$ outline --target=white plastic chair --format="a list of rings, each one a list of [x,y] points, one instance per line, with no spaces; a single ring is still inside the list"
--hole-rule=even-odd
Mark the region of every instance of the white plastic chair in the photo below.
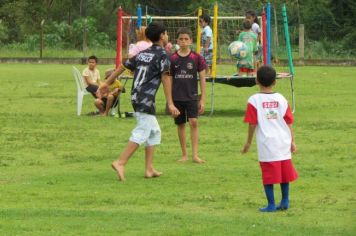
[[[90,94],[86,89],[86,87],[84,83],[83,78],[80,72],[76,67],[72,66],[73,76],[74,76],[77,87],[77,115],[80,116],[82,108],[83,98],[86,95],[90,95]]]

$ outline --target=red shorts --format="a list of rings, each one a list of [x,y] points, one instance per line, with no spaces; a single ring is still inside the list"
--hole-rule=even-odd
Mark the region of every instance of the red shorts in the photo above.
[[[242,73],[251,73],[256,72],[254,69],[244,68],[239,68],[239,72]]]
[[[288,183],[293,181],[297,179],[298,175],[295,169],[291,160],[292,159],[288,159],[288,160],[277,161],[271,162],[260,162],[260,168],[261,166],[263,184],[266,185],[271,184]]]

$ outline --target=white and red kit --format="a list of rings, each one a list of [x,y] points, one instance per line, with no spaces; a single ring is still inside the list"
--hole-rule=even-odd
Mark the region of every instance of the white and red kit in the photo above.
[[[245,117],[244,121],[248,123],[256,125],[256,138],[258,153],[258,157],[262,172],[263,182],[264,184],[287,183],[297,179],[297,174],[291,161],[291,145],[292,139],[290,130],[288,125],[293,123],[294,119],[287,101],[280,93],[257,93],[249,98]]]

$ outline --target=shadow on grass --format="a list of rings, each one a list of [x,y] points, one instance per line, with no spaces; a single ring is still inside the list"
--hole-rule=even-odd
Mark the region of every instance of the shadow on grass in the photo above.
[[[209,110],[205,111],[204,116],[219,117],[243,117],[245,114],[245,110],[237,109],[227,109],[221,110],[218,109],[214,110],[213,114],[211,114],[211,110]]]
[[[211,110],[206,110],[203,115],[205,117],[244,117],[245,113],[245,110],[237,109],[225,109],[223,110],[215,109],[213,113],[214,114],[211,114]],[[157,111],[157,116],[169,116],[169,114],[166,114],[165,111]]]

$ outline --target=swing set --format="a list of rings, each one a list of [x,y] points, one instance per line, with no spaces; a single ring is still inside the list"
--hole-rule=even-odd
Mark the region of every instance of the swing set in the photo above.
[[[125,47],[127,49],[136,29],[142,26],[143,18],[147,26],[152,21],[156,21],[160,22],[166,26],[168,32],[171,36],[175,36],[178,28],[183,26],[187,26],[191,28],[193,32],[193,37],[196,36],[195,51],[200,52],[201,36],[201,30],[199,26],[199,18],[202,14],[202,8],[199,8],[196,14],[181,16],[152,16],[148,15],[148,9],[146,6],[146,15],[142,17],[142,8],[138,4],[137,12],[137,16],[131,16],[123,12],[120,6],[118,10],[117,47],[116,58],[116,68],[122,61],[122,56]],[[256,85],[255,76],[221,75],[217,75],[217,54],[219,45],[218,43],[219,27],[218,20],[233,21],[244,19],[244,17],[238,16],[218,16],[218,4],[216,3],[213,10],[213,39],[214,43],[213,52],[211,76],[206,78],[206,81],[212,83],[211,96],[211,110],[210,115],[214,114],[214,109],[215,83],[225,84],[237,87],[251,87]],[[261,29],[261,39],[263,51],[263,65],[271,65],[271,49],[272,45],[271,41],[271,3],[267,3],[262,12],[261,17],[259,17]],[[289,72],[283,73],[277,73],[277,79],[290,79],[292,103],[292,112],[295,112],[294,76],[295,72],[293,63],[288,25],[287,10],[285,4],[282,5],[282,11],[283,25],[286,48],[288,58]],[[126,37],[123,39],[123,30]],[[125,85],[128,77],[125,76],[126,80]]]

